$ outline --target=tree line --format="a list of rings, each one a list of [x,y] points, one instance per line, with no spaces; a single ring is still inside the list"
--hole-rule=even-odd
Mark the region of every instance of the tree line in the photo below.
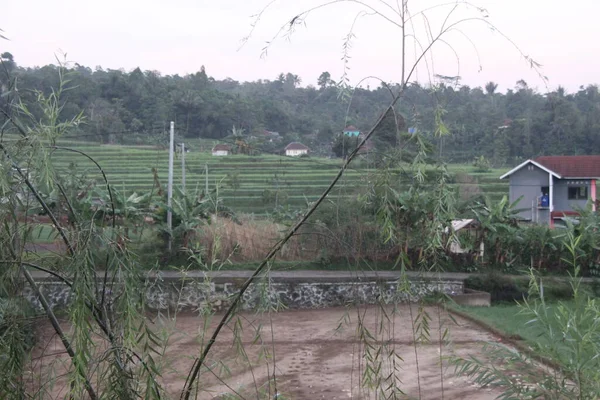
[[[96,140],[106,143],[147,143],[154,139],[163,140],[170,120],[176,121],[177,133],[184,138],[223,139],[241,133],[267,151],[273,151],[290,141],[298,140],[325,154],[330,153],[345,126],[354,125],[362,130],[369,127],[389,101],[394,85],[382,83],[377,88],[361,87],[348,92],[334,83],[328,71],[321,74],[316,85],[301,86],[301,77],[291,73],[283,73],[271,80],[239,82],[229,78],[220,80],[210,77],[203,66],[197,73],[185,75],[162,75],[156,71],[143,71],[139,68],[129,71],[87,67],[77,64],[64,68],[57,65],[29,68],[19,66],[12,54],[4,52],[1,56],[0,86],[5,94],[16,96],[26,105],[34,105],[38,91],[47,94],[59,85],[59,69],[67,77],[69,88],[63,95],[62,119],[70,119],[81,113],[85,116],[85,123],[80,125],[73,134],[89,140]],[[600,94],[597,85],[581,86],[577,92],[571,93],[560,87],[552,92],[539,93],[522,80],[504,93],[497,92],[497,84],[489,82],[483,88],[461,85],[458,77],[438,77],[436,84],[426,86],[412,82],[397,107],[395,118],[400,124],[386,123],[377,134],[377,144],[384,148],[397,145],[404,140],[408,131],[418,131],[430,138],[438,157],[448,162],[470,162],[476,157],[485,156],[496,167],[539,155],[568,154],[600,154]],[[264,131],[278,132],[284,139],[280,145],[264,139]],[[435,135],[441,120],[451,135]],[[35,114],[35,106],[29,109]]]

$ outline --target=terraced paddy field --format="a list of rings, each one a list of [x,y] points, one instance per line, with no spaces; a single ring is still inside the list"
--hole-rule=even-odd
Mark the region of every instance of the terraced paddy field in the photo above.
[[[192,151],[186,154],[186,182],[188,190],[198,187],[204,188],[207,169],[209,190],[219,187],[219,195],[226,205],[239,212],[263,214],[273,210],[274,201],[264,201],[264,190],[283,192],[283,203],[293,208],[301,208],[318,197],[331,181],[341,165],[341,160],[314,157],[300,158],[271,155],[249,156],[240,155],[216,157],[207,152]],[[128,192],[142,192],[150,190],[154,186],[153,168],[157,171],[160,183],[166,189],[168,169],[168,151],[150,146],[103,145],[86,142],[62,142],[60,146],[68,146],[87,153],[103,167],[111,184]],[[494,170],[487,173],[475,173],[469,165],[451,165],[450,170],[463,178],[456,186],[460,185],[467,196],[483,193],[497,200],[508,193],[508,183],[498,179],[502,170]],[[360,188],[365,186],[373,170],[368,168],[367,162],[359,162],[356,167],[348,171],[332,194],[332,198],[354,195]],[[100,175],[94,165],[82,155],[57,149],[52,158],[58,173],[68,173],[69,163],[76,162],[78,172],[84,172],[90,177],[100,179]],[[181,160],[178,154],[175,161],[175,185],[181,185]],[[468,174],[466,183],[463,177]]]

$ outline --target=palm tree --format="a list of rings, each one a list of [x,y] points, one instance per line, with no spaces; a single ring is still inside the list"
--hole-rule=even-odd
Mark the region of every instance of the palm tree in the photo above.
[[[493,82],[492,80],[485,85],[485,89],[488,95],[493,96],[498,86],[499,85]]]
[[[498,84],[497,84],[492,81],[490,81],[485,85],[485,89],[487,93],[490,97],[491,105],[493,109],[495,107],[494,100],[494,95],[496,90],[498,86]]]

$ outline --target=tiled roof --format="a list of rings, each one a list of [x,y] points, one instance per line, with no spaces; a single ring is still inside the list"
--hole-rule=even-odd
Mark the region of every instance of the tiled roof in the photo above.
[[[286,146],[285,149],[286,150],[309,150],[309,148],[301,143],[297,142],[292,142]]]
[[[542,156],[535,159],[534,161],[555,172],[563,178],[600,178],[600,155],[586,155],[582,156]]]
[[[229,151],[231,147],[225,144],[218,144],[214,146],[212,150],[213,152],[220,151]]]

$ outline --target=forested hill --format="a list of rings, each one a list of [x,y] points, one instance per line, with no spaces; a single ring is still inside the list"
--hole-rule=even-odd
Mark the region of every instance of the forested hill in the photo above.
[[[348,108],[348,96],[342,96],[325,71],[315,85],[301,86],[301,78],[291,73],[282,74],[274,79],[242,83],[231,79],[215,80],[202,67],[199,72],[184,76],[164,76],[154,71],[143,71],[138,68],[132,71],[93,69],[75,64],[68,75],[70,90],[64,93],[65,106],[62,117],[69,118],[83,111],[87,122],[75,134],[90,140],[123,143],[147,143],[162,137],[168,120],[175,120],[178,134],[190,138],[205,138],[220,139],[230,136],[235,126],[237,134],[258,137],[266,130],[281,133],[284,144],[297,139],[314,148],[328,149],[335,135],[348,123],[367,130],[390,100],[390,92],[384,87],[357,89]],[[562,89],[546,94],[534,92],[524,81],[518,81],[515,88],[499,94],[491,81],[484,88],[441,84],[435,89],[412,83],[398,108],[406,120],[405,128],[416,127],[419,131],[433,135],[435,117],[440,115],[451,133],[441,141],[432,137],[437,153],[447,161],[470,161],[476,156],[485,155],[497,166],[542,154],[600,154],[600,94],[596,85],[582,87],[577,93],[567,93]],[[58,67],[51,65],[38,68],[22,68],[10,53],[3,53],[3,65],[0,82],[5,93],[15,80],[18,95],[28,105],[36,100],[34,89],[48,93],[59,86]],[[382,131],[379,135],[384,141],[395,142],[395,135]],[[274,152],[278,146],[271,143],[264,145]],[[4,95],[2,102],[7,102],[13,95]]]

